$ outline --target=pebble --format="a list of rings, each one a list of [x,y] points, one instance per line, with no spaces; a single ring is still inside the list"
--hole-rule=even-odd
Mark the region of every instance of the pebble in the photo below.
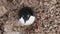
[[[0,6],[0,17],[4,15],[6,12],[7,14],[7,9],[3,6]]]

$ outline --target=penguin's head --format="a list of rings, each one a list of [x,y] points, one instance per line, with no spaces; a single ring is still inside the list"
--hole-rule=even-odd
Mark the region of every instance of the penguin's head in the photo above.
[[[19,18],[19,22],[21,26],[24,26],[33,24],[35,20],[35,15],[33,10],[29,7],[24,7],[20,9],[18,13]]]

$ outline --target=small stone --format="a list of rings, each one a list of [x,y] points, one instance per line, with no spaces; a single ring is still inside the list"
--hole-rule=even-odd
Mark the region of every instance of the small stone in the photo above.
[[[57,27],[56,23],[55,25],[52,26]]]
[[[51,25],[49,29],[52,29],[53,27]]]
[[[21,32],[4,32],[4,34],[21,34]]]
[[[48,6],[50,5],[46,2],[45,1],[44,5]]]
[[[56,20],[55,18],[55,22],[59,22]]]
[[[6,12],[7,14],[7,9],[3,6],[0,6],[0,17],[4,15]]]
[[[52,0],[51,2],[52,4],[56,4],[58,2],[56,0]]]

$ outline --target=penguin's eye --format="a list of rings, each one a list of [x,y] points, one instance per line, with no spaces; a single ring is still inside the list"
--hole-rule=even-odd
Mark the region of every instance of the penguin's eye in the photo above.
[[[21,16],[24,17],[24,16],[25,15]]]

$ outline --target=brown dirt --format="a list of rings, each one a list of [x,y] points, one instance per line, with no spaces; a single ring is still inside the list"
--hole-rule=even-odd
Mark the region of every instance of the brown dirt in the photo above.
[[[60,0],[0,0],[0,34],[60,34]],[[27,26],[21,27],[19,23],[18,22],[18,17],[17,13],[18,15],[18,11],[20,8],[21,10],[23,3],[25,7],[26,6],[31,7],[34,11],[36,16],[36,20],[35,20],[34,24],[33,24],[29,26]]]

